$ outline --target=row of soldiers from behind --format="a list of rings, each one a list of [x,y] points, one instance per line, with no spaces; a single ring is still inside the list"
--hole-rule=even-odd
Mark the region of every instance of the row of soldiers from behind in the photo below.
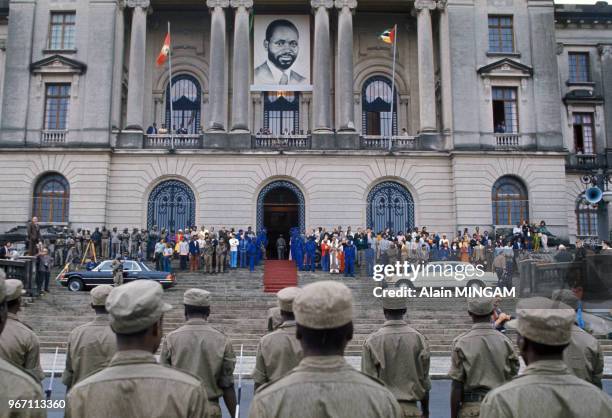
[[[277,330],[263,337],[259,344],[254,375],[257,391],[250,409],[249,417],[403,417],[428,416],[429,378],[429,350],[426,338],[406,323],[407,300],[398,298],[383,298],[383,312],[387,320],[381,329],[368,337],[364,343],[362,359],[363,374],[349,366],[342,355],[353,334],[353,306],[351,291],[339,282],[321,281],[304,287],[283,289],[277,296],[283,321]],[[77,328],[71,335],[64,382],[71,388],[67,401],[67,416],[186,416],[221,416],[218,400],[222,395],[233,417],[236,402],[233,387],[234,355],[229,339],[209,325],[210,293],[200,289],[189,289],[184,296],[186,324],[167,336],[162,347],[161,363],[174,366],[181,371],[157,364],[153,355],[161,343],[162,317],[171,307],[163,302],[161,286],[149,281],[137,281],[115,288],[100,286],[92,291],[92,303],[98,314],[94,323]],[[515,324],[518,334],[518,345],[527,367],[522,376],[511,380],[518,372],[518,360],[507,337],[493,329],[489,323],[494,301],[490,299],[473,299],[468,301],[468,311],[475,323],[473,328],[454,341],[450,375],[453,380],[451,403],[453,416],[514,417],[612,417],[612,400],[599,389],[573,375],[564,362],[564,350],[587,338],[575,339],[575,312],[566,305],[543,298],[532,298],[519,302]],[[87,372],[79,371],[97,356],[83,349],[109,349],[104,355],[111,359],[108,367],[83,379]],[[15,399],[35,392],[36,387],[20,382],[19,386],[25,392],[16,394],[14,384],[9,394]],[[103,334],[107,343],[78,349],[75,345],[87,338],[95,338],[99,341]],[[0,301],[4,300],[5,284],[0,279]],[[5,381],[5,365],[0,362],[1,381]],[[571,302],[567,294],[559,293],[557,298]],[[585,352],[593,347],[578,347],[574,353]],[[575,357],[570,365],[575,370],[580,363]],[[129,386],[132,393],[124,397],[123,388]],[[594,365],[582,364],[582,368],[591,371]],[[101,305],[104,298],[109,317]],[[571,399],[581,399],[579,406]]]

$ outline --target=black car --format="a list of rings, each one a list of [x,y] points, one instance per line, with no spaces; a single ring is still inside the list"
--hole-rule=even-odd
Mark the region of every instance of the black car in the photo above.
[[[61,285],[66,286],[72,291],[78,291],[104,284],[113,285],[112,260],[106,260],[91,270],[87,271],[71,271],[60,275],[57,280]],[[124,283],[140,279],[154,280],[160,283],[164,289],[172,287],[176,284],[176,279],[174,273],[156,271],[143,262],[132,260],[123,260],[123,269]]]

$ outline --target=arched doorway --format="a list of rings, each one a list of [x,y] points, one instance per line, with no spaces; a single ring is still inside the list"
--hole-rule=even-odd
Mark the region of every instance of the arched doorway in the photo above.
[[[305,228],[305,207],[303,195],[299,188],[292,183],[287,181],[276,181],[263,188],[258,197],[257,218],[257,232],[261,231],[264,226],[267,230],[268,242],[267,255],[272,258],[276,258],[276,241],[281,234],[289,246],[289,237],[290,229],[294,227],[299,227],[302,232]]]
[[[408,230],[414,228],[414,202],[411,193],[403,186],[399,183],[388,181],[376,185],[370,192],[368,196],[367,221],[367,225],[376,233],[383,231],[388,228],[395,233]]]
[[[195,225],[195,197],[193,192],[189,186],[182,182],[177,180],[167,180],[157,185],[150,194],[148,202],[147,223],[149,230],[156,224],[160,230],[164,228],[168,231],[182,229]]]

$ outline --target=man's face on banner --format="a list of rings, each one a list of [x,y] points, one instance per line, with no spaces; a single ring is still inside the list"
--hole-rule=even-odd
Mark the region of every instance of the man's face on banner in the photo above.
[[[279,26],[274,31],[270,39],[264,41],[264,46],[268,52],[268,59],[281,70],[289,69],[294,63],[297,58],[299,50],[299,34],[293,28],[285,26]]]

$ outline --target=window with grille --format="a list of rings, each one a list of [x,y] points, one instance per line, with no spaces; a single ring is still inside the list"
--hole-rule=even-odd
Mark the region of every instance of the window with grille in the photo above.
[[[59,174],[53,173],[42,176],[36,184],[33,197],[33,216],[37,217],[41,223],[67,223],[69,220],[69,209],[70,189],[69,184],[66,178]]]
[[[529,204],[527,190],[523,183],[517,178],[510,176],[503,176],[496,181],[492,190],[492,210],[493,224],[498,225],[515,225],[529,219],[528,208]]]
[[[200,83],[193,76],[186,74],[182,74],[172,77],[172,116],[170,113],[170,89],[166,87],[166,107],[165,124],[164,128],[168,129],[172,129],[175,133],[179,130],[184,133],[191,134],[200,134],[201,112],[201,90]]]
[[[517,100],[517,88],[513,87],[493,87],[492,92],[493,114],[493,119],[494,129],[496,133],[518,133],[519,131],[518,111]]]
[[[275,136],[283,135],[300,134],[299,125],[299,93],[295,92],[286,92],[266,92],[264,95],[264,130]]]
[[[581,198],[576,207],[577,229],[577,237],[598,237],[598,227],[597,210],[594,206],[584,203]]]
[[[595,152],[594,136],[593,115],[592,113],[573,113],[573,126],[575,146],[576,153],[585,154],[594,154]]]
[[[52,12],[50,20],[49,37],[49,49],[56,50],[70,50],[75,49],[75,19],[76,15],[75,12]]]
[[[44,129],[49,130],[67,130],[67,121],[70,97],[70,84],[47,84],[45,91],[45,110]]]
[[[362,117],[363,131],[365,135],[389,137],[397,134],[397,91],[395,91],[395,99],[392,100],[392,84],[389,78],[382,76],[375,76],[368,79],[364,84],[362,92]],[[391,102],[393,101],[393,112],[391,109]]]
[[[489,47],[489,52],[508,53],[514,53],[514,48],[513,21],[513,16],[504,16],[492,15],[488,17]]]
[[[569,81],[573,83],[590,82],[589,56],[589,52],[569,52]]]

